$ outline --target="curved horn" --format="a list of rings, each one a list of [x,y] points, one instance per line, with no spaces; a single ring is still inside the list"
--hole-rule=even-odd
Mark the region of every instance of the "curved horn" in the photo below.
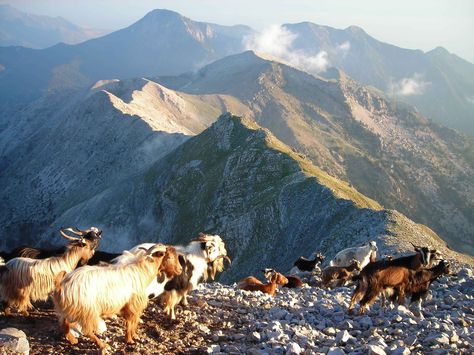
[[[77,227],[72,227],[74,228],[69,228],[65,229],[68,230],[73,233],[79,236],[83,236],[86,232],[81,230]]]
[[[79,238],[67,235],[62,229],[59,231],[62,236],[67,239],[73,241],[81,240],[81,238]],[[71,230],[70,228],[68,228],[64,230],[68,231],[72,231]]]
[[[160,244],[155,244],[146,251],[146,254],[149,255],[153,254],[155,252],[161,251],[166,252],[167,250],[167,249],[166,245]]]
[[[421,247],[417,246],[411,242],[409,243],[416,249]]]

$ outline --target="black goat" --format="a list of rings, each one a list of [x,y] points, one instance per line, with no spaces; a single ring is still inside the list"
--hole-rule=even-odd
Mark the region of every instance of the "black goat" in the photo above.
[[[301,256],[294,262],[294,266],[296,266],[299,270],[304,271],[312,271],[318,263],[322,263],[325,258],[321,253],[317,253],[319,254],[316,254],[313,260],[310,260],[305,258]]]

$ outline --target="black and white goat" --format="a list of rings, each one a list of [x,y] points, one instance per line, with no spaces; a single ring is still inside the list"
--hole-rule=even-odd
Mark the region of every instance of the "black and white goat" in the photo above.
[[[188,304],[187,299],[187,294],[192,290],[196,288],[199,283],[207,280],[209,267],[215,270],[221,269],[219,259],[230,261],[225,248],[225,244],[222,240],[220,236],[201,233],[198,237],[185,247],[176,246],[177,251],[184,255],[185,259],[183,267],[183,273],[166,282],[165,289],[161,296],[161,301],[168,316],[172,319],[176,319],[175,311],[175,307],[180,303],[185,306]],[[217,262],[217,267],[212,264]]]

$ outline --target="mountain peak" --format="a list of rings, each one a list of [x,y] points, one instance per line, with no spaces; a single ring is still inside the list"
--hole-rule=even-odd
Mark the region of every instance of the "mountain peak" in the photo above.
[[[183,17],[182,15],[177,12],[171,10],[165,9],[154,9],[146,14],[142,19],[143,20],[151,20],[162,19],[160,20],[166,19],[171,20],[178,19],[182,19]]]
[[[367,34],[364,30],[364,29],[360,27],[355,25],[351,25],[344,29],[344,31],[349,32],[356,35],[367,35]]]

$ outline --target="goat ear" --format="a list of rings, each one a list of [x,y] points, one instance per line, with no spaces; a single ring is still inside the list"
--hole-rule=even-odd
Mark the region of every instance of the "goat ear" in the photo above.
[[[157,277],[157,282],[159,283],[163,283],[165,281],[166,275],[164,272],[161,272]]]

